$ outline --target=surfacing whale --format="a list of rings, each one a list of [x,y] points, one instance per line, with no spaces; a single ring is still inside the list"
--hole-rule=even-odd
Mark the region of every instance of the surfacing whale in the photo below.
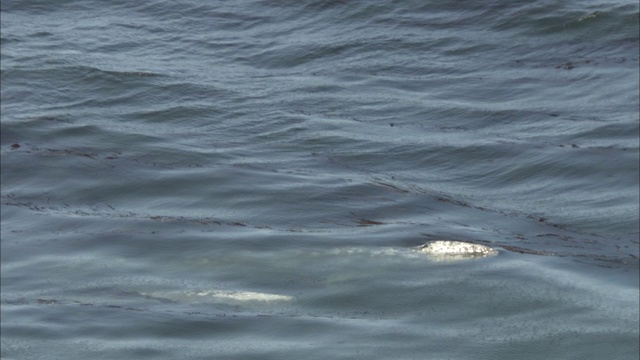
[[[497,255],[498,251],[490,247],[484,245],[459,241],[437,240],[425,244],[418,247],[417,251],[428,255],[432,259],[440,262],[466,260],[476,258],[482,258]]]

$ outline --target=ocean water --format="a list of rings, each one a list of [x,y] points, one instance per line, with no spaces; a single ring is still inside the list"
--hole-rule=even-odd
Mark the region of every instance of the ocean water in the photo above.
[[[1,1],[1,355],[2,359],[635,359],[639,357],[639,31],[640,5],[635,1],[358,1],[115,1]],[[436,239],[469,241],[497,248],[498,256],[454,262],[437,261],[415,251],[417,246]]]

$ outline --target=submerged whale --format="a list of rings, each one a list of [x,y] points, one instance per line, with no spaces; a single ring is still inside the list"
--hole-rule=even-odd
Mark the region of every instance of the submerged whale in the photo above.
[[[192,302],[239,305],[243,304],[259,306],[294,301],[295,297],[289,295],[242,290],[205,289],[207,290],[177,291],[164,291],[145,293],[140,293],[143,297],[181,302]],[[421,254],[426,254],[429,260],[437,262],[452,262],[477,258],[484,258],[498,254],[497,250],[488,246],[468,242],[443,240],[439,240],[426,243],[412,250]],[[337,252],[329,252],[333,255],[339,254],[346,255],[368,254],[374,256],[395,256],[412,253],[409,249],[389,248],[374,251],[366,248],[343,248]]]
[[[132,289],[120,290],[116,289],[110,290],[113,296],[112,300],[123,301],[114,303],[103,301],[104,295],[103,290],[96,294],[89,293],[81,293],[79,299],[70,301],[51,298],[43,298],[31,299],[36,304],[76,304],[101,306],[109,308],[121,308],[127,310],[138,310],[123,299],[145,299],[156,300],[162,303],[209,304],[218,306],[225,305],[232,306],[238,311],[262,311],[266,309],[279,309],[290,305],[298,300],[297,296],[284,293],[272,292],[261,292],[260,289],[214,288],[205,286],[201,288],[181,289],[180,284],[176,284],[172,289],[158,290],[151,290]],[[419,246],[410,248],[390,247],[382,248],[352,247],[332,249],[327,252],[303,252],[313,257],[321,255],[320,263],[326,257],[330,259],[339,256],[354,256],[354,261],[359,261],[362,256],[386,256],[399,258],[401,262],[408,256],[413,259],[419,261],[423,258],[435,262],[453,262],[490,257],[498,254],[498,250],[491,247],[470,242],[443,240],[435,240]],[[28,304],[29,302],[25,296],[16,300],[1,299],[3,304]],[[333,279],[326,280],[327,284],[337,281],[344,281],[343,273]],[[523,253],[530,253],[525,249],[500,247],[503,249]],[[354,279],[359,278],[357,266]]]

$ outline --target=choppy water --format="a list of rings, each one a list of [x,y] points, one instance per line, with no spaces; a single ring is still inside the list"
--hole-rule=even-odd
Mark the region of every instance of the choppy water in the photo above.
[[[2,307],[2,359],[222,358],[227,359],[634,359],[638,357],[639,97],[639,4],[634,1],[493,1],[470,4],[456,1],[56,1],[2,1],[1,13]],[[413,251],[413,247],[434,239],[467,240],[499,248],[499,256],[461,262],[437,262]]]

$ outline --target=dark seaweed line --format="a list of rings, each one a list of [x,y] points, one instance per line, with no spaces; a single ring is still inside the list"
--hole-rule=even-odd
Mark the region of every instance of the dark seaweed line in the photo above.
[[[12,299],[4,299],[0,302],[4,305],[20,306],[25,305],[56,306],[75,306],[97,308],[126,311],[128,312],[161,313],[169,314],[174,313],[202,317],[210,319],[231,318],[264,317],[282,317],[297,318],[302,317],[328,319],[351,319],[355,320],[360,319],[387,319],[390,317],[386,317],[381,314],[375,314],[365,311],[341,315],[339,313],[334,316],[327,314],[320,315],[316,314],[288,313],[281,312],[269,313],[249,313],[239,310],[235,313],[220,312],[218,313],[207,313],[200,311],[177,311],[167,310],[161,311],[144,308],[127,306],[112,304],[97,304],[72,300],[61,300],[49,298],[39,298],[32,300],[23,297]]]

